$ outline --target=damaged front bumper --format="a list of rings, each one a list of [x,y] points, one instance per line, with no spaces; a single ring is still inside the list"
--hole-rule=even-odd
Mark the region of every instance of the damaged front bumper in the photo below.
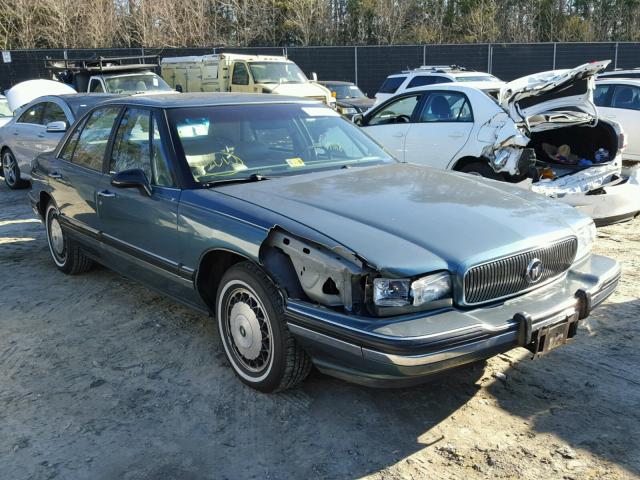
[[[596,225],[601,226],[627,220],[636,217],[640,212],[640,169],[634,169],[629,177],[621,177],[619,167],[613,166],[593,167],[571,175],[564,176],[552,181],[541,181],[531,185],[532,191],[554,198],[577,208],[584,213],[594,219]]]
[[[289,330],[312,357],[316,366],[325,373],[354,382],[372,386],[400,386],[419,383],[431,375],[492,356],[519,346],[531,347],[538,339],[541,329],[552,326],[567,319],[575,319],[575,325],[590,314],[591,310],[613,293],[620,277],[620,267],[616,261],[606,257],[592,255],[567,273],[562,279],[525,295],[494,305],[468,310],[450,308],[433,312],[408,315],[384,319],[361,317],[339,313],[331,309],[299,301],[288,301],[286,312]]]

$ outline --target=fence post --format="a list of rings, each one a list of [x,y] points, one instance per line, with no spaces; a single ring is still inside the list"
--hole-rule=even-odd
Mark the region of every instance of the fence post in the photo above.
[[[555,70],[556,68],[556,56],[557,46],[557,42],[554,42],[553,47],[553,63],[552,70]]]
[[[358,84],[358,47],[354,45],[354,71],[355,77],[354,82],[357,86]]]
[[[427,65],[426,60],[426,48],[427,48],[426,44],[424,45],[423,46],[423,60],[422,65],[425,66]]]
[[[618,56],[619,42],[617,42],[615,43],[615,47],[614,66],[614,70],[617,69],[618,61]]]
[[[488,43],[488,58],[487,73],[491,74],[492,72],[492,44],[490,43]]]

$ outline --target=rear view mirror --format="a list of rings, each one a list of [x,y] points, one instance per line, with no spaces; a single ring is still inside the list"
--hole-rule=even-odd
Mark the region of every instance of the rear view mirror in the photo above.
[[[53,121],[55,122],[51,122],[46,125],[46,132],[49,133],[62,133],[66,131],[67,130],[67,126],[66,122],[62,121]]]
[[[363,115],[360,113],[353,115],[352,120],[353,123],[359,126],[361,126],[363,123]]]
[[[144,171],[140,169],[129,169],[113,174],[111,178],[111,183],[114,187],[121,188],[141,188],[151,197],[152,191],[150,183]]]

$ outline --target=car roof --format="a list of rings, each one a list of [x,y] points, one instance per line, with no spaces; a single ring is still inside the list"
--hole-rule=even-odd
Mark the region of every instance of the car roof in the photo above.
[[[612,78],[604,77],[606,78],[600,78],[596,80],[596,84],[628,84],[638,86],[640,86],[640,78],[626,78],[622,77]]]
[[[248,93],[184,93],[174,94],[141,95],[129,96],[106,101],[105,104],[122,104],[160,108],[196,107],[207,106],[249,104],[269,104],[288,103],[311,104],[317,104],[320,102],[315,100],[279,95],[271,95]]]

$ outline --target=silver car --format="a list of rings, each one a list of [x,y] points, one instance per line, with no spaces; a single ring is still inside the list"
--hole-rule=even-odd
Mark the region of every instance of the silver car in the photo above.
[[[70,94],[68,95],[53,95],[40,97],[17,109],[11,119],[0,130],[0,149],[2,161],[2,174],[9,188],[16,189],[26,187],[30,178],[31,162],[40,154],[55,149],[68,127],[87,109],[112,95],[102,95]]]

